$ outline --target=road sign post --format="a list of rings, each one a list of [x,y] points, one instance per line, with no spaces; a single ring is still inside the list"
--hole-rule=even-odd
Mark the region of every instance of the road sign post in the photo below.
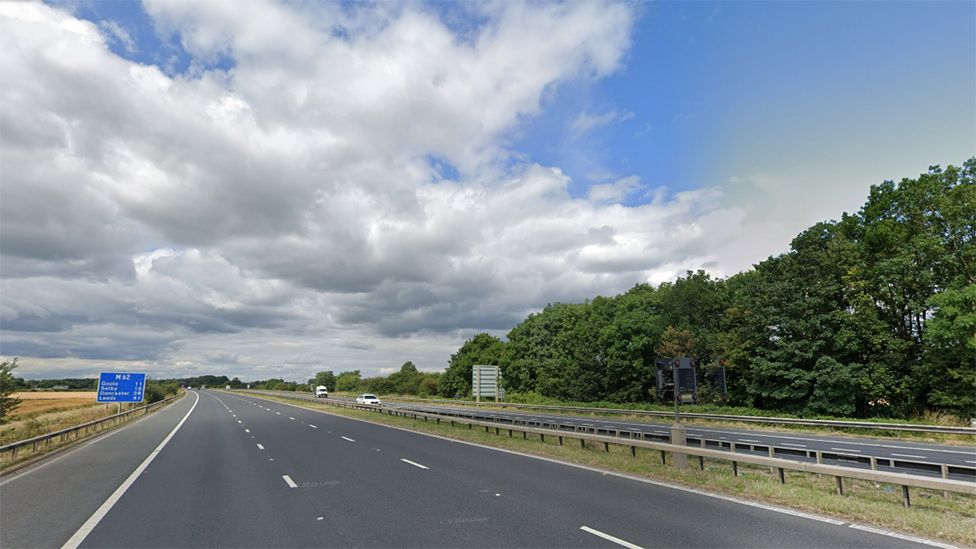
[[[97,402],[113,402],[117,403],[128,402],[142,402],[144,398],[145,382],[146,373],[135,373],[101,372],[99,378],[97,396]]]
[[[682,389],[679,382],[679,372],[681,367],[686,365],[680,361],[687,360],[689,367],[691,361],[683,357],[679,359],[672,360],[672,378],[674,381],[674,391],[673,389],[675,412],[675,418],[674,423],[671,428],[670,439],[672,445],[686,446],[686,431],[684,427],[680,422],[680,404],[685,397],[682,393]],[[672,456],[672,463],[675,468],[680,469],[686,469],[688,466],[688,455],[673,451]]]

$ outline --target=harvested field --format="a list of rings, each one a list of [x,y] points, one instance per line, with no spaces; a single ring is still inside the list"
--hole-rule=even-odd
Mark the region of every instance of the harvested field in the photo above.
[[[66,391],[34,391],[30,392],[18,392],[13,395],[22,400],[21,405],[12,413],[12,419],[25,416],[54,411],[61,411],[90,406],[95,404],[97,393],[93,391],[70,392]]]

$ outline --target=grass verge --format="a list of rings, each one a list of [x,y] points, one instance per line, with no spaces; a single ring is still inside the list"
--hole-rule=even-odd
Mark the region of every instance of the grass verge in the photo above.
[[[427,422],[283,398],[251,394],[258,397],[335,414],[486,445],[603,469],[749,500],[781,506],[964,546],[976,546],[976,499],[958,494],[950,494],[945,498],[941,492],[912,488],[912,508],[902,507],[901,487],[845,478],[845,496],[836,494],[834,477],[788,471],[785,485],[766,468],[740,464],[738,477],[732,476],[730,461],[705,459],[705,471],[698,470],[696,459],[691,458],[689,470],[680,471],[670,467],[670,455],[667,464],[662,465],[660,452],[639,449],[636,458],[631,456],[629,447],[611,445],[608,453],[600,445],[581,448],[578,441],[566,436],[564,445],[558,445],[558,436],[547,436],[545,442],[531,434],[526,441],[517,433],[509,439],[507,428],[500,428],[500,436],[479,427],[470,430],[464,425],[451,426],[450,421]]]

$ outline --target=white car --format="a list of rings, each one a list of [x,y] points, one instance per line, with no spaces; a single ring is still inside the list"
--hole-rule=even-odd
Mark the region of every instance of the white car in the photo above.
[[[372,394],[367,393],[360,395],[356,398],[356,402],[362,404],[381,405],[381,401],[376,396]]]

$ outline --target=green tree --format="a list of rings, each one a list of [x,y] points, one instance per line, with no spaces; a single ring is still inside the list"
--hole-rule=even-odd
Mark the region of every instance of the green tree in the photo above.
[[[0,362],[0,424],[8,422],[12,414],[20,404],[21,400],[13,395],[15,388],[14,378],[12,372],[18,365],[18,357],[11,360]]]
[[[472,372],[472,365],[498,365],[505,345],[500,339],[485,333],[480,333],[466,341],[457,352],[451,355],[448,368],[440,379],[438,389],[441,395],[452,398],[471,394]]]
[[[404,362],[399,371],[390,375],[386,381],[389,388],[386,392],[400,394],[418,394],[420,389],[421,375],[417,368],[411,361]]]
[[[656,349],[658,356],[664,358],[669,358],[686,356],[697,357],[695,338],[690,329],[685,329],[679,330],[674,327],[669,325],[663,333]]]
[[[928,323],[925,359],[925,368],[929,383],[933,387],[930,402],[933,406],[958,412],[966,417],[976,417],[976,284],[970,284],[963,288],[947,290],[931,298],[930,305],[936,309],[933,317]]]
[[[342,372],[337,375],[335,386],[335,390],[338,391],[354,392],[360,390],[362,381],[359,370],[353,370],[355,371]]]
[[[336,390],[336,385],[337,379],[333,371],[323,371],[316,373],[314,378],[308,381],[308,386],[315,387],[321,385],[325,386],[330,390]]]

